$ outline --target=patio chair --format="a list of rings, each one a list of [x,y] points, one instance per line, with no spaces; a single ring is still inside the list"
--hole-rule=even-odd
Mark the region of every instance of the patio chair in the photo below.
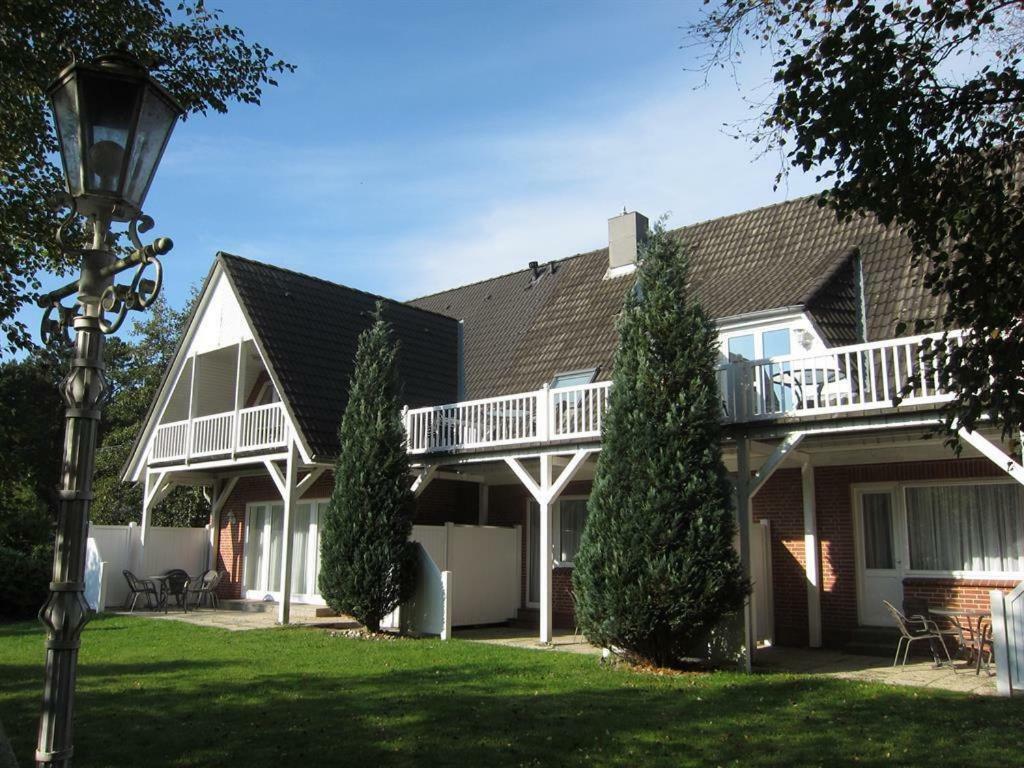
[[[883,601],[886,608],[894,620],[900,632],[900,636],[892,666],[895,667],[899,661],[901,649],[903,653],[902,666],[905,666],[909,650],[913,642],[924,640],[928,640],[936,666],[942,664],[935,648],[936,641],[942,648],[952,669],[956,671],[948,650],[943,641],[942,635],[934,621],[922,616],[916,616],[909,619],[900,611],[888,601]]]
[[[944,645],[946,637],[954,642],[954,656],[965,647],[965,641],[961,625],[954,618],[945,626],[940,625],[931,614],[929,602],[925,599],[920,597],[905,597],[903,601],[903,614],[910,622],[921,623],[916,620],[924,620],[932,622],[942,637],[941,641]],[[934,657],[939,656],[933,643],[932,652]]]
[[[181,569],[171,569],[164,574],[165,584],[165,593],[163,596],[163,604],[164,612],[167,613],[167,605],[170,597],[174,597],[179,607],[182,607],[187,613],[187,604],[185,600],[186,587],[190,578],[187,572]]]
[[[141,580],[130,571],[126,569],[122,571],[128,585],[129,593],[125,600],[124,607],[132,613],[140,596],[145,596],[148,607],[152,610],[156,608],[159,602],[159,597],[155,585],[149,581]]]
[[[210,608],[219,608],[219,601],[215,591],[223,576],[222,572],[211,569],[198,576],[190,578],[185,589],[185,595],[186,611],[190,600],[194,599],[193,607],[200,608],[205,599]]]
[[[975,673],[979,676],[983,663],[987,672],[990,671],[994,650],[990,623],[979,618],[977,626],[972,625],[968,620],[968,626],[964,632],[964,647],[970,655],[970,660],[975,668]]]

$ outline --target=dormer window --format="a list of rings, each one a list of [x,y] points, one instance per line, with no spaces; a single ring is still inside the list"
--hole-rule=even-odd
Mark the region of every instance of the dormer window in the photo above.
[[[588,384],[593,382],[597,374],[597,368],[587,369],[561,373],[555,375],[550,384],[550,388],[555,389],[574,387]]]

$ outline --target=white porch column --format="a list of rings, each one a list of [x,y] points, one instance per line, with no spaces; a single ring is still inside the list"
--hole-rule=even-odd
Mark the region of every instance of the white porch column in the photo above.
[[[297,478],[299,459],[297,444],[293,439],[289,446],[282,496],[284,511],[281,574],[280,580],[282,592],[278,607],[278,623],[285,625],[289,623],[290,615],[291,580],[293,552],[293,530],[296,505],[298,501]]]
[[[737,439],[736,513],[739,536],[741,569],[743,577],[751,579],[750,554],[750,492],[751,480],[750,475],[749,442],[745,436]],[[751,670],[753,650],[755,646],[754,629],[751,598],[747,597],[744,607],[744,630],[743,637],[744,653],[742,663],[747,672]]]
[[[822,644],[821,609],[820,596],[820,570],[815,496],[814,470],[809,458],[804,456],[801,466],[806,580],[808,615],[808,642],[810,647],[819,648]]]
[[[540,511],[539,518],[540,527],[539,536],[539,565],[540,573],[539,586],[540,596],[539,639],[541,643],[550,643],[553,637],[552,626],[553,621],[552,590],[553,569],[552,546],[552,517],[551,513],[552,503],[549,494],[551,485],[552,455],[541,455],[540,460],[540,485],[541,497],[538,501]]]
[[[173,487],[171,481],[167,479],[168,472],[151,472],[147,469],[144,475],[144,492],[141,524],[140,529],[140,543],[144,548],[149,529],[151,525],[152,511],[158,503],[164,499]]]

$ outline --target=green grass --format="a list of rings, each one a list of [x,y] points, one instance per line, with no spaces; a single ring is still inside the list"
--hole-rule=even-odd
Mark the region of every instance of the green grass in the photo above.
[[[320,630],[296,629],[232,632],[140,618],[99,618],[87,625],[80,657],[76,728],[76,766],[284,766],[347,765],[486,766],[581,765],[652,766],[777,765],[1017,766],[1024,763],[1024,709],[1021,702],[817,678],[721,673],[663,677],[601,667],[594,657],[529,651],[461,642],[417,641],[375,642],[335,638]],[[42,635],[36,624],[0,625],[0,716],[23,766],[31,765],[41,687]]]

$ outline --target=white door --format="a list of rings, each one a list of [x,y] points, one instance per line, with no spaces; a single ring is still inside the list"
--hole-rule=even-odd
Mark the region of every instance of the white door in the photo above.
[[[862,625],[875,626],[892,626],[892,619],[882,601],[888,601],[902,611],[903,583],[902,545],[895,491],[891,489],[879,490],[863,490],[858,493],[856,516],[859,547],[857,547],[859,621]]]
[[[281,596],[281,561],[283,554],[283,504],[254,504],[249,506],[245,550],[245,598],[261,600],[268,598],[279,600]],[[322,502],[302,502],[296,505],[293,536],[291,588],[292,599],[298,602],[322,603],[318,586],[319,564],[319,518],[328,503]]]

